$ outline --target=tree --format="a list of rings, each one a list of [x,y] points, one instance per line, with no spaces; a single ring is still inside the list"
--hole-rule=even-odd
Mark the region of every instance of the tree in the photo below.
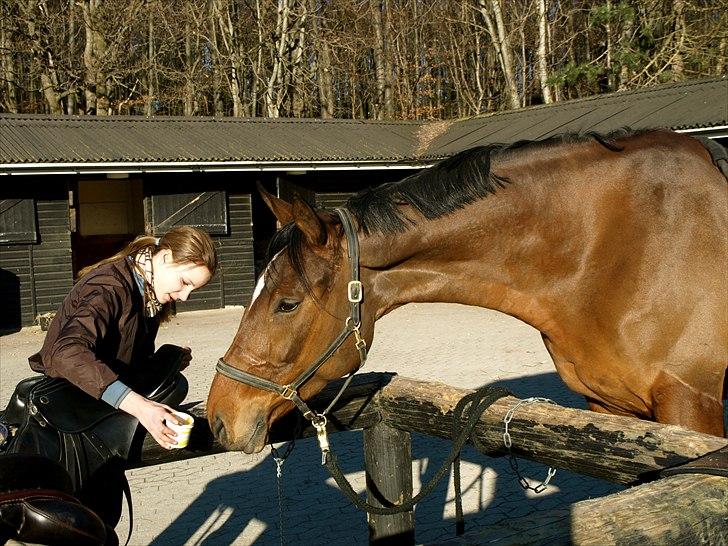
[[[728,13],[714,0],[468,0],[181,0],[3,0],[0,4],[0,112],[44,112],[106,115],[110,114],[335,117],[386,119],[445,119],[681,80],[725,74]]]
[[[514,75],[514,65],[512,55],[512,49],[508,31],[505,25],[502,8],[500,0],[478,0],[478,6],[484,20],[503,73],[508,104],[510,108],[515,109],[520,108],[520,103]]]

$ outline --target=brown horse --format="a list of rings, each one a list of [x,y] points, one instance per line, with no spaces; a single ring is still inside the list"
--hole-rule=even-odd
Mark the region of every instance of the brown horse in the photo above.
[[[573,390],[585,396],[591,410],[676,424],[714,435],[723,435],[723,396],[728,354],[728,183],[698,139],[660,130],[557,138],[508,146],[481,147],[465,151],[413,176],[355,195],[346,206],[355,223],[356,238],[347,240],[339,214],[311,209],[302,199],[290,204],[266,193],[263,197],[283,226],[272,242],[272,260],[259,280],[232,344],[222,359],[211,387],[207,408],[211,428],[225,447],[250,453],[263,449],[271,423],[292,408],[296,389],[303,400],[319,392],[327,382],[355,370],[360,362],[359,331],[369,345],[377,318],[408,302],[454,302],[499,310],[538,328],[562,379]],[[346,256],[358,240],[362,291],[360,330],[350,317],[358,294],[347,285],[357,271]],[[342,328],[355,336],[339,336],[340,345],[319,368],[304,372],[326,349]],[[232,380],[231,370],[262,379],[264,384]]]

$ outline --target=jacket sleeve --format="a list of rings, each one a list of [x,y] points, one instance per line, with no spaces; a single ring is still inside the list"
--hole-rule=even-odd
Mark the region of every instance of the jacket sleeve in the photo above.
[[[63,377],[98,400],[106,388],[119,377],[98,355],[98,350],[107,336],[119,335],[119,316],[122,309],[122,295],[118,286],[107,286],[95,284],[87,286],[72,298],[68,314],[60,328],[59,334],[50,348],[44,361],[46,375],[54,377]]]

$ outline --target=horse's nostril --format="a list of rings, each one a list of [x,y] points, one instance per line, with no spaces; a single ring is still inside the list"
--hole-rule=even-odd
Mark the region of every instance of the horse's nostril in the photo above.
[[[225,438],[225,427],[223,422],[219,415],[215,415],[213,422],[212,430],[213,434],[218,440],[218,441],[223,442]]]

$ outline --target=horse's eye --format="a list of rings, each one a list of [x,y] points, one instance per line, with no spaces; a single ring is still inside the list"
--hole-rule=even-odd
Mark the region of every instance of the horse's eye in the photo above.
[[[291,300],[281,300],[278,304],[276,308],[276,312],[285,313],[289,313],[293,311],[298,307],[300,302]]]

